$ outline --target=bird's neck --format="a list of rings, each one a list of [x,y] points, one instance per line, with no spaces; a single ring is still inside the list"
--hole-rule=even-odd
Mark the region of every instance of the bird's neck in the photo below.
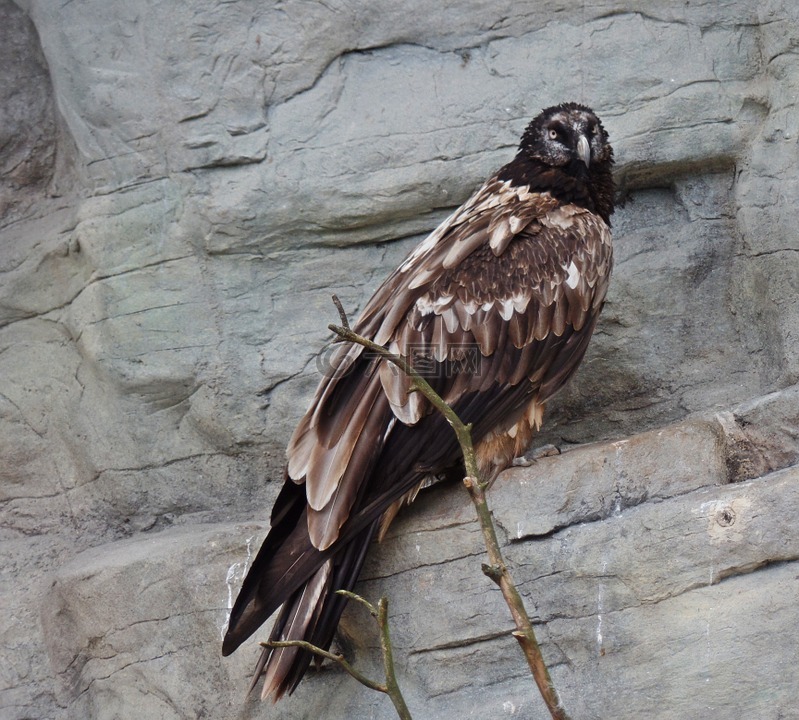
[[[610,216],[613,212],[614,186],[610,162],[594,163],[587,169],[580,160],[564,167],[552,167],[538,160],[530,158],[520,153],[516,158],[501,169],[498,174],[499,180],[508,181],[514,186],[528,186],[531,191],[546,191],[562,203],[571,203],[587,209],[598,214],[610,225]]]

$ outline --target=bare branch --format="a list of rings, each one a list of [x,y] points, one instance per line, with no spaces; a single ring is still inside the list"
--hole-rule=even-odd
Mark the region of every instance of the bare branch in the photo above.
[[[336,591],[337,594],[360,603],[365,607],[373,617],[378,618],[379,616],[379,612],[377,608],[361,596],[353,592],[341,589]]]
[[[519,642],[539,691],[550,713],[553,720],[570,720],[561,702],[541,653],[532,624],[520,595],[504,562],[492,517],[485,495],[487,484],[481,479],[472,441],[470,425],[465,425],[454,411],[416,371],[402,358],[393,354],[383,347],[353,332],[345,322],[346,316],[340,308],[343,327],[328,325],[330,329],[343,340],[359,344],[399,367],[410,379],[413,387],[424,395],[427,400],[444,416],[455,432],[463,454],[466,476],[463,481],[477,512],[490,564],[483,566],[483,572],[498,585],[509,608],[516,627],[512,634]]]
[[[319,657],[327,659],[337,663],[353,677],[357,681],[370,689],[387,694],[388,690],[386,686],[371,680],[355,669],[342,655],[329,652],[306,641],[296,640],[292,641],[268,641],[260,643],[263,647],[274,648],[287,648],[296,647],[310,652]]]
[[[338,594],[362,604],[376,620],[379,630],[385,677],[385,683],[380,683],[370,679],[358,671],[340,654],[332,653],[306,641],[271,641],[259,643],[264,647],[277,648],[297,647],[312,653],[317,656],[337,663],[352,677],[367,688],[388,695],[397,712],[400,720],[413,720],[404,700],[396,678],[388,619],[388,600],[384,596],[379,600],[377,608],[362,597],[350,591],[338,590]]]
[[[346,313],[340,300],[336,294],[332,294],[332,300],[337,309],[339,313],[340,319],[342,325],[346,330],[350,330],[350,326],[347,318]]]
[[[412,720],[397,682],[393,659],[393,655],[388,622],[388,601],[387,597],[381,597],[378,606],[378,614],[377,621],[380,629],[381,647],[384,664],[384,672],[386,680],[387,693],[391,699],[400,718],[404,720]]]
[[[385,348],[355,333],[351,329],[331,324],[327,327],[342,340],[359,344],[399,367],[411,380],[412,387],[423,394],[428,401],[439,411],[453,428],[463,451],[467,474],[473,477],[479,477],[471,437],[471,426],[464,424],[453,410],[435,391],[424,378],[417,373],[403,358],[392,353]]]

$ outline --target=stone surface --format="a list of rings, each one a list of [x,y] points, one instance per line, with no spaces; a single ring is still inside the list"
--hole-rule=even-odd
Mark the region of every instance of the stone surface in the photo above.
[[[0,215],[5,225],[8,221],[31,213],[34,199],[40,192],[45,191],[54,174],[56,147],[56,121],[52,88],[35,29],[26,17],[7,1],[0,5],[0,24],[2,35],[0,47],[0,66],[4,67],[0,79]]]
[[[220,630],[225,620],[225,610],[219,592],[218,573],[230,567],[229,592],[242,575],[235,572],[240,543],[230,543],[231,535],[239,538],[256,534],[260,528],[237,525],[230,527],[173,530],[84,552],[58,572],[43,607],[42,620],[53,670],[66,696],[72,696],[67,715],[78,718],[141,716],[147,718],[188,717],[213,718],[236,714],[243,697],[247,671],[242,657],[223,663],[221,656],[205,651],[221,642]],[[179,576],[175,577],[175,560],[187,564]],[[176,699],[173,687],[182,686],[181,698]],[[124,622],[120,623],[120,607],[126,607]]]
[[[354,315],[388,271],[492,170],[510,157],[524,124],[543,106],[572,98],[594,105],[612,136],[623,203],[614,217],[616,270],[606,311],[579,376],[552,405],[538,444],[553,443],[565,452],[507,472],[493,490],[496,516],[569,707],[575,717],[797,718],[795,706],[796,545],[788,527],[797,499],[799,448],[799,242],[795,233],[799,14],[791,2],[663,2],[645,11],[627,0],[463,3],[253,3],[0,0],[0,600],[5,611],[1,624],[0,714],[4,719],[262,717],[271,711],[241,700],[254,648],[221,661],[217,643],[229,601],[277,487],[285,444],[323,369],[333,291]],[[390,595],[408,701],[428,717],[543,717],[503,621],[505,610],[478,570],[482,552],[468,502],[458,488],[436,488],[398,524],[370,561],[362,592]],[[279,709],[285,717],[392,717],[391,708],[327,667]],[[367,618],[351,613],[341,642],[366,668],[374,665],[374,639]]]
[[[506,557],[537,624],[542,644],[566,703],[576,717],[699,717],[710,711],[727,718],[743,708],[748,717],[791,717],[798,679],[792,635],[785,630],[799,620],[799,542],[793,529],[799,502],[799,468],[791,466],[747,482],[728,483],[725,468],[731,446],[713,415],[616,442],[595,444],[502,476],[490,492],[499,528],[515,527],[504,539]],[[49,655],[62,692],[73,698],[67,717],[115,718],[135,706],[142,717],[259,717],[258,704],[243,704],[240,693],[258,648],[253,640],[229,660],[207,650],[218,643],[235,590],[266,528],[263,524],[216,524],[174,529],[85,551],[56,573],[41,613]],[[464,490],[442,486],[398,521],[367,563],[360,589],[369,598],[388,594],[399,673],[409,702],[425,717],[546,717],[531,691],[500,594],[479,570],[484,553],[480,532]],[[395,717],[388,701],[358,689],[336,667],[313,673],[281,711],[281,717]],[[559,524],[564,511],[535,501],[534,487],[546,498],[545,478],[559,460],[574,462],[581,472],[572,475],[572,493],[585,499],[582,518],[571,515],[560,529],[536,536],[515,531],[517,507],[523,504],[527,522],[540,529]],[[340,644],[359,666],[377,674],[376,630],[361,608],[347,609]],[[680,454],[707,462],[707,472],[671,476],[653,459],[672,453],[678,437]],[[630,499],[622,487],[641,487],[651,478],[659,488],[656,497]],[[608,508],[602,473],[616,477],[619,499]],[[480,678],[481,712],[474,713],[475,678]]]

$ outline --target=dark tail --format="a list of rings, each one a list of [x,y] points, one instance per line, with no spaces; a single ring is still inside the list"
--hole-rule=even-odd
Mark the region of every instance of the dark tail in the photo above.
[[[337,594],[337,590],[352,590],[358,578],[369,547],[378,530],[380,520],[374,520],[364,528],[321,553],[312,545],[308,536],[304,497],[304,491],[301,498],[298,492],[295,498],[283,498],[287,503],[275,503],[283,508],[272,517],[272,527],[245,579],[231,613],[229,624],[223,643],[223,655],[228,655],[258,629],[278,607],[282,606],[271,633],[269,640],[303,640],[326,650],[330,647],[347,599]],[[271,696],[275,701],[296,688],[314,658],[311,652],[297,648],[263,648],[250,689],[254,688],[261,675],[265,674],[262,698]],[[294,495],[294,488],[305,489],[288,482],[283,491]]]

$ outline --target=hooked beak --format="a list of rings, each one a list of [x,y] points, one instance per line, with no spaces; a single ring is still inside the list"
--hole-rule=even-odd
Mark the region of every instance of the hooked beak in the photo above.
[[[577,157],[584,163],[586,167],[590,167],[591,152],[589,142],[585,135],[581,135],[578,137],[577,148]]]

